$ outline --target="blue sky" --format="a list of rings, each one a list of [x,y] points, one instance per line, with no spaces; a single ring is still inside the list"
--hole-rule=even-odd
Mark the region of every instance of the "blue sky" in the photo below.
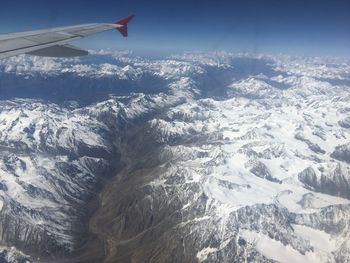
[[[306,0],[302,1],[298,0],[291,1],[287,0],[210,0],[179,0],[175,1],[157,0],[145,1],[135,0],[114,1],[106,0],[58,0],[54,1],[44,0],[27,1],[19,0],[1,0],[0,17],[0,32],[8,32],[83,23],[98,22],[111,22],[126,15],[135,14],[135,19],[130,26],[130,35],[129,39],[124,39],[114,32],[103,33],[80,41],[76,44],[89,49],[109,48],[115,50],[132,50],[138,54],[164,54],[196,50],[210,51],[221,50],[238,52],[242,51],[268,53],[281,53],[307,55],[318,55],[350,57],[350,0]]]

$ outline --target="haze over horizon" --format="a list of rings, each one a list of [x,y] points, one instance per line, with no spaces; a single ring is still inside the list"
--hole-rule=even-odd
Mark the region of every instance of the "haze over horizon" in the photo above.
[[[151,1],[81,1],[48,1],[40,0],[33,2],[3,0],[0,12],[0,32],[12,32],[74,24],[114,21],[130,14],[136,14],[135,20],[130,24],[130,35],[129,39],[124,39],[114,32],[107,32],[81,40],[75,44],[88,49],[95,49],[108,48],[114,50],[131,50],[137,54],[146,54],[155,56],[177,52],[197,50],[202,51],[212,51],[221,50],[237,52],[270,53],[281,53],[298,55],[350,57],[350,17],[348,13],[350,9],[350,2],[341,0],[331,1],[277,1],[273,0],[267,1],[250,0],[246,1],[199,1],[195,0],[170,2],[157,0]]]

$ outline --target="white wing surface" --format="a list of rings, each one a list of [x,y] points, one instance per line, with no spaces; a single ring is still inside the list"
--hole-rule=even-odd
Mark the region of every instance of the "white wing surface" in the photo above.
[[[111,24],[105,23],[87,24],[55,28],[7,34],[0,34],[0,59],[21,54],[27,54],[39,56],[60,57],[70,57],[87,55],[88,52],[76,47],[67,44],[68,42],[101,32],[113,29],[117,29],[124,37],[128,37],[128,32],[127,28],[128,22],[135,16],[130,16]]]

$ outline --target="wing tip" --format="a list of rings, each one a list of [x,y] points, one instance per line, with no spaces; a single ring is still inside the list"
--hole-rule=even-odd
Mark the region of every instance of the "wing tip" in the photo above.
[[[117,28],[117,29],[124,37],[128,37],[128,24],[135,16],[136,15],[131,15],[129,16],[124,18],[116,22],[115,23],[115,24],[120,25],[122,26]]]

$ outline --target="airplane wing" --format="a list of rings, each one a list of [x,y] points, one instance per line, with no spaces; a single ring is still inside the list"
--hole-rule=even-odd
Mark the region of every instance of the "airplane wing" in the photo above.
[[[130,16],[111,24],[105,23],[87,24],[63,27],[15,33],[4,34],[0,34],[0,59],[1,59],[22,54],[26,54],[39,56],[58,57],[71,57],[87,55],[88,52],[79,48],[67,44],[68,42],[79,39],[97,33],[113,29],[117,29],[124,37],[128,37],[128,30],[127,26],[129,22],[134,16]]]

